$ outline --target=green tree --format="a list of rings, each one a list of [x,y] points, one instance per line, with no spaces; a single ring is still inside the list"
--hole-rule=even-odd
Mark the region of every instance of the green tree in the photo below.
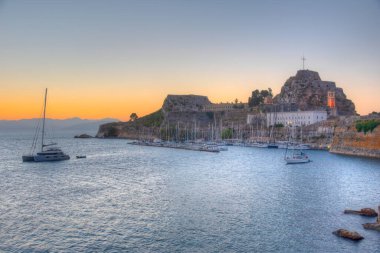
[[[224,129],[222,132],[222,139],[231,139],[233,135],[233,132],[232,128],[226,128],[228,129]]]
[[[260,91],[257,89],[252,92],[252,96],[250,98],[249,96],[248,103],[249,107],[252,107],[257,106],[263,103],[264,102],[264,98],[269,96],[272,97],[272,89],[270,88],[267,89],[269,90],[262,90]]]
[[[130,121],[134,121],[138,119],[138,115],[136,113],[132,113],[130,116]]]
[[[379,124],[380,126],[380,121],[372,119],[373,120],[360,120],[356,122],[356,128],[358,132],[364,132],[366,134],[368,132],[372,132]]]
[[[249,99],[248,103],[250,107],[258,106],[259,104],[263,102],[262,99],[264,98],[262,98],[259,90],[257,89],[252,92],[252,96]]]
[[[261,90],[260,93],[261,97],[264,98],[268,96],[269,96],[269,91],[267,90]]]
[[[272,89],[270,88],[268,88],[269,96],[272,97],[273,97]]]

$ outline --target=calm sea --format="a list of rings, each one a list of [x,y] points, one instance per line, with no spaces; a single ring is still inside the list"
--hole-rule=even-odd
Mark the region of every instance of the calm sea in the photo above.
[[[0,133],[0,251],[11,252],[380,252],[380,232],[363,230],[360,224],[375,221],[371,218],[343,214],[344,209],[376,208],[380,203],[380,160],[375,160],[334,155],[327,152],[310,151],[313,162],[302,165],[284,165],[283,150],[274,150],[238,147],[229,147],[228,151],[216,154],[212,153],[128,145],[128,140],[72,139],[73,134],[61,133],[56,140],[64,150],[73,157],[69,161],[50,163],[21,163],[21,154],[31,146],[30,134],[10,134]],[[358,243],[336,237],[331,233],[339,227],[357,231],[366,238]],[[87,155],[87,159],[75,159],[75,155]]]

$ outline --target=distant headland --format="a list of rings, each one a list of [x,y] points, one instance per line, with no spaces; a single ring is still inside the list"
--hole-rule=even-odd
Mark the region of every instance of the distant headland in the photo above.
[[[112,122],[118,121],[119,120],[114,118],[94,119],[83,119],[75,117],[77,118],[59,119],[55,119],[47,118],[46,120],[50,128],[54,129],[56,131],[63,131],[84,132],[94,134],[97,132],[99,125]],[[0,131],[6,132],[23,131],[34,131],[40,119],[36,118],[32,119],[10,120],[0,120]]]

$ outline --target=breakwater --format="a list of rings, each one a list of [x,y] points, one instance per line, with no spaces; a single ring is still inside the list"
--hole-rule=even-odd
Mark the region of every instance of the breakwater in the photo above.
[[[169,148],[180,149],[196,151],[200,151],[217,153],[221,151],[225,151],[227,149],[217,145],[213,145],[202,143],[188,143],[168,142],[161,142],[141,141],[135,141],[128,144],[135,145],[145,146],[156,147],[160,147]]]

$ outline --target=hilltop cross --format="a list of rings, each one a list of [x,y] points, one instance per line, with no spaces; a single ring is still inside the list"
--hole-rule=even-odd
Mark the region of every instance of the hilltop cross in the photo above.
[[[305,64],[306,58],[304,56],[300,59],[303,61],[303,71],[305,68]]]

